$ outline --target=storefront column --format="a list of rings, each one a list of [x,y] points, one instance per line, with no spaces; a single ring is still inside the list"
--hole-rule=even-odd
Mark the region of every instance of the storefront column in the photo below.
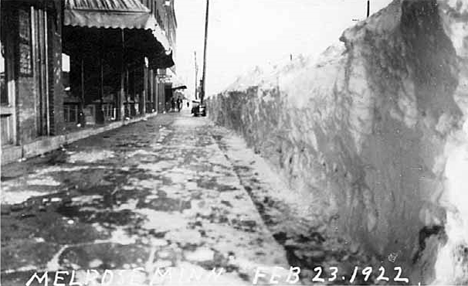
[[[118,105],[118,110],[120,110],[118,118],[122,120],[123,122],[125,119],[125,112],[124,99],[125,95],[124,88],[125,74],[126,76],[125,67],[125,59],[124,61],[125,53],[125,39],[124,30],[122,30],[121,33],[121,45],[120,66],[120,88]]]
[[[159,102],[160,102],[159,97],[160,99],[160,92],[159,85],[160,87],[159,79],[157,74],[156,72],[155,81],[155,90],[156,94],[154,104],[155,107],[154,107],[157,112],[160,113],[162,112]]]
[[[139,105],[140,103],[140,108],[139,108],[141,116],[146,114],[146,102],[147,94],[151,91],[149,91],[148,76],[147,58],[145,58],[144,75],[144,90],[142,96],[139,98],[141,99]]]
[[[154,76],[153,69],[150,69],[149,72],[149,76],[150,92],[147,97],[149,104],[148,102],[149,107],[147,111],[148,113],[152,113],[152,111],[154,108],[154,100],[155,90],[154,92],[155,87],[154,80]]]
[[[156,73],[153,69],[153,75],[152,79],[154,88],[153,93],[152,102],[152,106],[151,107],[153,111],[158,113],[158,106],[157,102],[158,98],[158,92],[157,77]]]

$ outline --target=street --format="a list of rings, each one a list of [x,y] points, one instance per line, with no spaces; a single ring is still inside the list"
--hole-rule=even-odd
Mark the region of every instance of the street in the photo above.
[[[109,0],[81,0],[5,1],[0,4],[0,65],[1,188],[0,193],[0,285],[21,286],[283,285],[468,285],[468,193],[465,186],[468,169],[468,9],[467,0],[398,1],[394,0],[317,1]]]
[[[77,281],[100,285],[128,285],[130,275],[137,285],[161,285],[157,283],[192,285],[196,282],[238,285],[266,282],[270,275],[255,272],[263,267],[282,267],[281,279],[299,283],[288,271],[290,266],[301,267],[301,278],[314,276],[306,270],[320,264],[324,267],[338,263],[350,266],[340,271],[352,272],[352,265],[358,263],[357,249],[345,252],[346,242],[324,236],[327,230],[316,221],[294,202],[294,196],[281,194],[278,190],[286,188],[258,155],[246,147],[240,138],[223,128],[214,125],[206,118],[182,114],[166,114],[76,142],[59,150],[27,161],[6,166],[2,174],[2,285],[24,285],[31,279],[33,285],[45,285],[41,279],[46,271],[52,284],[58,271],[70,271],[59,277],[64,284]],[[127,280],[118,278],[116,271],[124,271]],[[166,269],[172,269],[171,278],[164,276]],[[103,276],[105,269],[115,271],[111,275]],[[185,276],[179,272],[194,273]]]
[[[158,267],[193,266],[203,269],[223,268],[230,272],[222,278],[229,277],[238,283],[250,279],[250,267],[270,265],[287,265],[284,251],[261,221],[258,211],[240,182],[232,165],[219,148],[208,120],[203,118],[193,118],[186,114],[166,114],[153,119],[83,140],[64,149],[24,163],[4,168],[2,176],[3,203],[15,203],[10,206],[2,205],[2,273],[2,285],[24,285],[34,271],[54,271],[66,269],[130,269],[142,267],[149,273]]]

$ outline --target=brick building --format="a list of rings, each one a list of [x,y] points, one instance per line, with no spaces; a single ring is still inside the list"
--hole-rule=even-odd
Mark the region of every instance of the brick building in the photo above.
[[[51,136],[59,134],[62,129],[63,119],[63,111],[61,77],[61,41],[62,21],[61,16],[62,4],[60,0],[49,1],[2,1],[1,8],[2,83],[1,98],[1,135],[2,149],[5,153],[4,147],[25,144],[43,136]]]
[[[140,1],[150,9],[157,22],[157,27],[155,33],[155,37],[167,40],[164,44],[167,54],[162,55],[155,63],[159,63],[159,67],[157,64],[150,72],[149,77],[153,79],[154,83],[153,85],[158,95],[157,111],[161,113],[169,110],[171,100],[173,96],[173,79],[176,72],[176,66],[173,64],[176,59],[176,40],[177,22],[174,5],[174,1],[162,0],[142,0]]]
[[[162,103],[166,101],[166,82],[162,82],[157,75],[174,66],[176,23],[173,0],[98,0],[94,1],[80,0],[42,0],[38,1],[18,0],[1,0],[1,48],[0,67],[2,164],[38,153],[31,148],[68,142],[67,134],[78,131],[90,125],[102,125],[113,121],[122,122],[126,119],[144,116],[149,113],[163,112]],[[64,71],[62,59],[67,59],[68,71]]]

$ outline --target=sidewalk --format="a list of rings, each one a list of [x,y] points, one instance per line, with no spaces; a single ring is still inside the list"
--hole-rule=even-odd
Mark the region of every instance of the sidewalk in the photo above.
[[[219,147],[212,124],[205,118],[194,118],[185,113],[160,115],[156,117],[78,141],[50,154],[20,163],[11,164],[2,169],[2,225],[1,242],[2,285],[24,285],[31,279],[35,281],[30,285],[45,285],[38,282],[47,270],[50,286],[57,277],[68,286],[71,281],[89,282],[93,285],[132,285],[128,279],[133,279],[135,285],[233,285],[252,285],[258,267],[289,267],[284,248],[278,244],[266,226],[228,157]],[[279,271],[283,280],[288,275],[287,271]],[[267,283],[266,276],[260,283]]]
[[[157,113],[149,113],[144,116],[134,118],[128,120],[111,122],[104,125],[99,125],[89,126],[81,130],[75,130],[72,132],[68,132],[62,135],[47,137],[43,137],[39,138],[33,142],[20,146],[11,146],[3,148],[1,154],[1,162],[2,166],[19,160],[19,161],[39,155],[58,149],[64,144],[68,144],[87,137],[95,135],[130,124],[149,119],[158,115]]]

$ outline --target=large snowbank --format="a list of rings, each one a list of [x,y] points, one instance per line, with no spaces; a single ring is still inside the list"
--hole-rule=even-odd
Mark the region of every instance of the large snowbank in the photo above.
[[[379,254],[387,266],[401,266],[409,272],[413,282],[468,283],[467,258],[466,254],[468,234],[454,230],[466,228],[466,186],[459,186],[464,179],[459,170],[466,168],[468,158],[462,158],[468,145],[462,129],[468,109],[468,4],[461,0],[432,0],[422,1],[396,0],[389,6],[344,32],[339,43],[332,46],[318,59],[304,57],[275,68],[259,68],[240,78],[225,92],[209,100],[209,115],[218,123],[232,128],[243,134],[251,146],[270,160],[298,193],[313,194],[315,206],[319,201],[324,215],[332,221],[338,219],[341,228],[373,252]]]

